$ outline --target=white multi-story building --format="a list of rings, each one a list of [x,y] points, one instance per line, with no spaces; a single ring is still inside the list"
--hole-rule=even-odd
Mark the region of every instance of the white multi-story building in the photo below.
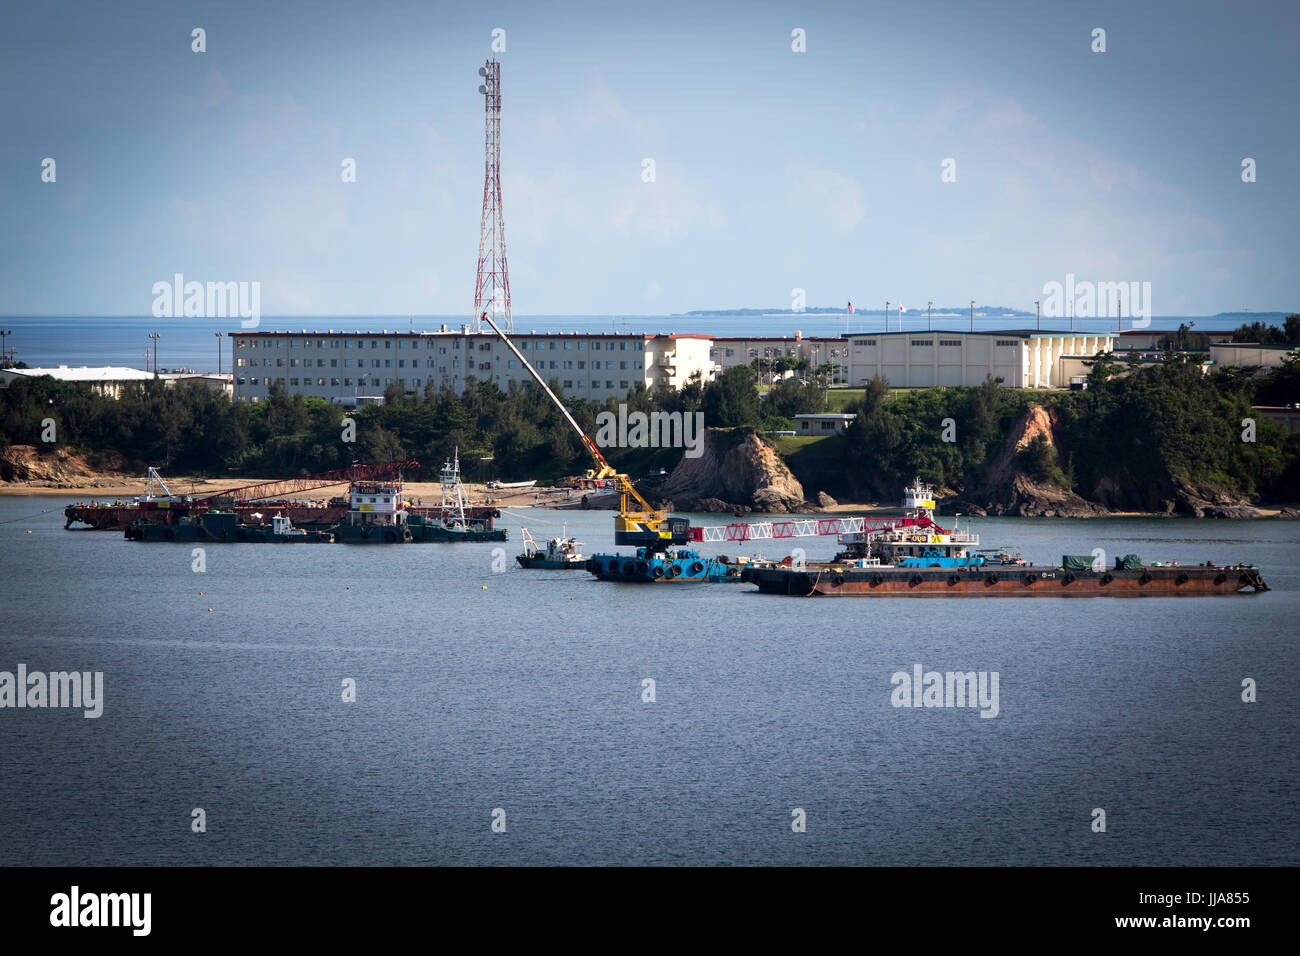
[[[493,382],[505,390],[511,381],[526,382],[532,377],[495,333],[444,329],[436,332],[244,331],[231,333],[236,399],[258,401],[267,397],[272,381],[279,381],[289,393],[316,396],[347,404],[371,400],[395,384],[409,391],[423,391],[429,384],[461,391],[469,378]],[[638,384],[679,388],[697,371],[706,379],[710,376],[709,338],[696,335],[605,333],[528,333],[513,333],[510,339],[547,382],[557,382],[566,396],[598,400],[624,396]]]
[[[1011,330],[988,332],[934,331],[922,332],[850,333],[850,385],[862,386],[879,374],[894,387],[973,386],[982,384],[988,376],[1001,379],[1005,387],[1046,388],[1068,388],[1071,382],[1061,357],[1096,355],[1100,351],[1113,351],[1115,334]]]

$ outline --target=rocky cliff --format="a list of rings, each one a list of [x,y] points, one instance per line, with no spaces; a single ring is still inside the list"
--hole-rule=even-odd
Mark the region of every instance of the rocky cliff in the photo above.
[[[1085,498],[1052,481],[1036,480],[1018,468],[1016,455],[1039,437],[1054,452],[1058,446],[1059,412],[1053,408],[1033,405],[1019,419],[996,456],[979,470],[958,498],[944,508],[965,513],[1054,517],[1083,517],[1103,515],[1116,511],[1232,518],[1259,517],[1259,513],[1246,498],[1182,479],[1161,469],[1155,474],[1125,472],[1103,476]]]
[[[702,454],[695,458],[684,457],[658,490],[657,495],[670,499],[677,510],[719,511],[744,510],[779,513],[812,510],[817,507],[806,502],[803,488],[771,446],[753,432],[739,440],[728,430],[706,429]]]
[[[104,466],[101,470],[92,466],[85,455],[72,453],[62,448],[39,448],[29,445],[11,445],[0,448],[0,481],[26,483],[36,487],[62,487],[106,485],[115,483],[123,472],[124,464],[119,454],[105,453],[99,456]]]
[[[957,499],[946,504],[944,511],[954,510],[962,513],[1054,517],[1083,517],[1104,515],[1108,510],[1051,481],[1031,478],[1017,467],[1016,455],[1039,438],[1055,453],[1057,446],[1056,430],[1059,425],[1059,414],[1056,409],[1033,405],[1017,421],[997,455],[983,466]]]

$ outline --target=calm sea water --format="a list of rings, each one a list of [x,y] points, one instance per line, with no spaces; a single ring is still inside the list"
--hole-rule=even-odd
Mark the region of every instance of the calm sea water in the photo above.
[[[1275,590],[1260,597],[1070,601],[806,600],[759,595],[747,586],[644,587],[599,583],[584,572],[493,571],[495,544],[383,547],[226,545],[207,548],[205,573],[193,572],[190,546],[130,543],[113,533],[63,531],[59,498],[0,499],[0,669],[103,671],[105,712],[94,721],[70,710],[0,710],[0,865],[43,864],[1297,864],[1296,789],[1300,523],[1177,520],[977,521],[986,545],[1018,544],[1035,561],[1099,547],[1152,560],[1255,562]],[[894,709],[891,675],[919,663],[926,669],[998,671],[1000,714],[988,720],[971,709]],[[612,547],[609,513],[574,513],[568,529],[595,551]],[[542,537],[558,513],[516,512],[505,552],[513,566],[521,520]],[[1259,703],[1241,703],[1242,678],[1257,680]],[[1108,833],[1090,832],[1092,808],[1106,809]],[[207,811],[207,834],[190,832],[193,808]],[[807,833],[791,832],[792,808],[807,812]],[[656,703],[641,701],[643,678],[656,680]],[[506,810],[506,833],[491,832],[493,809]],[[346,678],[356,680],[356,703],[341,701]],[[814,559],[833,546],[822,541],[808,546]]]
[[[160,319],[133,317],[12,317],[2,319],[3,328],[14,333],[5,341],[16,350],[17,358],[34,367],[111,365],[144,368],[149,361],[144,353],[154,347],[147,333],[160,332],[157,351],[159,368],[216,371],[218,346],[222,349],[221,370],[231,371],[231,345],[223,334],[240,331],[238,319]],[[516,331],[657,332],[690,332],[720,336],[788,336],[799,330],[806,336],[834,336],[845,332],[874,331],[884,327],[881,315],[830,316],[805,314],[764,317],[640,316],[515,316]],[[464,316],[367,317],[266,317],[261,318],[260,330],[437,330],[442,323],[457,329],[467,320]],[[1241,317],[1165,317],[1152,318],[1153,329],[1175,329],[1182,322],[1194,322],[1197,330],[1229,329],[1241,325]],[[975,318],[976,330],[1033,327],[1034,318]],[[1079,331],[1098,332],[1115,329],[1114,319],[1078,319],[1075,326]],[[933,318],[933,328],[969,329],[966,318]],[[925,314],[905,313],[902,328],[914,330],[924,329]],[[1043,320],[1044,330],[1069,328],[1066,320]]]

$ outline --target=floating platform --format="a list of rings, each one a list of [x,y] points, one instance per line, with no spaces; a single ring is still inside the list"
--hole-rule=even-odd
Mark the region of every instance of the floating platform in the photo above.
[[[1131,597],[1212,596],[1269,591],[1257,567],[1147,566],[1140,569],[1082,570],[1028,565],[945,568],[856,567],[832,564],[796,567],[774,564],[748,566],[740,573],[743,582],[757,585],[761,593],[811,597]]]
[[[634,555],[598,554],[587,560],[586,569],[600,580],[631,583],[673,584],[692,583],[737,583],[741,582],[741,566],[715,557],[705,557],[691,549],[677,549],[664,552],[652,552],[645,548],[638,548]]]

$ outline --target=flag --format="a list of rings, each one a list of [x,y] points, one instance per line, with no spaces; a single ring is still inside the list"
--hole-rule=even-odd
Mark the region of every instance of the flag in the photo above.
[[[903,306],[901,302],[900,301],[899,308],[900,313],[906,311],[904,306]]]
[[[848,303],[847,310],[849,314],[854,314],[855,310],[853,305],[850,300]]]

